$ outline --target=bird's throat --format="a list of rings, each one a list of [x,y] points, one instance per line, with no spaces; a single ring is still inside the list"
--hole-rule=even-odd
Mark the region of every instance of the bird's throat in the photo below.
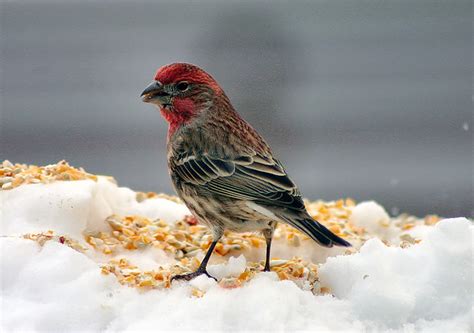
[[[184,125],[190,121],[197,113],[194,101],[190,97],[185,99],[174,99],[171,108],[161,108],[160,111],[162,115],[169,123],[169,127],[168,136],[171,136],[179,127]]]

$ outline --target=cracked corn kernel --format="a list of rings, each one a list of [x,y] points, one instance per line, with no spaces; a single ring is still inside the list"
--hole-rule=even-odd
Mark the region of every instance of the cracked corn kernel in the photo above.
[[[204,296],[204,292],[197,288],[193,288],[192,291],[192,296],[200,298]]]

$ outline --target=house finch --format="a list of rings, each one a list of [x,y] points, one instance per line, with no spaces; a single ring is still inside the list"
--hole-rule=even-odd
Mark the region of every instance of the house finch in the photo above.
[[[212,232],[213,240],[197,271],[189,274],[175,276],[172,278],[189,280],[202,274],[211,277],[205,269],[215,246],[226,229],[238,232],[261,231],[266,239],[266,259],[264,271],[270,271],[270,251],[273,232],[278,222],[286,223],[306,234],[322,246],[330,247],[334,245],[348,247],[349,243],[331,232],[321,224],[311,218],[307,212],[299,191],[284,169],[280,161],[274,157],[270,148],[264,140],[234,109],[229,99],[216,81],[205,71],[194,65],[183,63],[174,63],[160,68],[157,72],[155,79],[141,94],[142,100],[147,103],[155,104],[169,124],[167,150],[168,166],[172,181],[177,193],[198,221],[208,226]]]

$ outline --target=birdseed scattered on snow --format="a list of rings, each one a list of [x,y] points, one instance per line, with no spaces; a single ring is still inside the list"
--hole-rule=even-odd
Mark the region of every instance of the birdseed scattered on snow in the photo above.
[[[67,236],[61,235],[56,235],[51,229],[46,232],[38,233],[31,233],[25,234],[21,237],[37,242],[41,247],[48,241],[54,241],[66,245],[75,250],[79,252],[84,253],[87,249],[75,240]]]
[[[105,219],[111,230],[86,235],[85,239],[93,251],[97,251],[112,258],[101,265],[102,274],[114,274],[121,284],[142,289],[170,288],[170,279],[173,275],[189,273],[196,270],[212,241],[212,235],[206,227],[197,223],[195,217],[189,216],[171,225],[159,219],[154,221],[143,216],[124,216],[112,215]],[[21,164],[13,164],[5,160],[0,167],[0,184],[3,190],[8,190],[22,185],[40,183],[45,184],[57,181],[69,181],[90,179],[96,181],[99,176],[88,173],[81,168],[74,168],[65,161],[46,166],[40,166]],[[314,202],[304,201],[310,215],[334,233],[352,243],[355,247],[347,249],[345,253],[353,253],[367,240],[372,237],[365,229],[352,224],[349,219],[356,204],[352,199],[327,202],[319,201]],[[289,259],[272,258],[271,268],[281,280],[290,280],[295,282],[300,288],[311,291],[317,295],[331,292],[325,287],[320,285],[318,278],[317,265],[297,257]],[[265,241],[262,235],[255,233],[240,233],[226,232],[215,248],[215,256],[237,255],[253,248],[264,248]],[[117,258],[124,251],[133,251],[150,247],[160,249],[176,259],[175,264],[160,266],[152,270],[142,270],[125,258]],[[430,215],[422,219],[403,214],[391,219],[392,223],[401,230],[400,243],[394,246],[407,247],[420,241],[405,232],[419,225],[435,225],[441,218],[435,215]],[[247,262],[246,270],[237,277],[225,277],[218,282],[222,288],[236,288],[250,280],[263,270],[264,262]],[[284,240],[290,246],[299,247],[311,241],[309,237],[288,225],[280,223],[275,230],[274,239]],[[48,241],[55,241],[66,245],[80,252],[88,250],[78,242],[64,235],[55,235],[53,231],[43,233],[27,234],[22,237],[38,242],[41,246]],[[182,203],[178,197],[150,192],[136,192],[137,203],[152,198],[163,198],[178,203]],[[205,292],[193,287],[192,296],[202,297]]]
[[[50,183],[54,181],[70,181],[90,179],[96,181],[98,176],[87,173],[81,168],[78,169],[71,166],[64,160],[57,163],[45,166],[39,166],[23,164],[13,164],[7,160],[2,162],[0,169],[0,183],[2,190],[9,190],[19,186],[29,184]]]

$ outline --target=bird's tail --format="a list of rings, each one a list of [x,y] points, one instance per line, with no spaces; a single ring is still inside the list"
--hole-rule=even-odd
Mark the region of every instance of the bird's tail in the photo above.
[[[351,245],[350,243],[328,230],[325,226],[314,220],[308,216],[309,217],[293,219],[284,218],[289,224],[307,235],[322,246],[329,247],[335,246],[350,247]]]

